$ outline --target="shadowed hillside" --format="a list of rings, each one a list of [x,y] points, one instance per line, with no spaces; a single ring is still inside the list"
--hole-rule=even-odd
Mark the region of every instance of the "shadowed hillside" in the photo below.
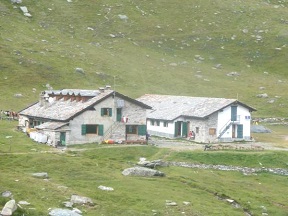
[[[21,4],[13,3],[9,0],[2,0],[0,4],[1,21],[0,26],[0,99],[1,109],[11,109],[18,110],[37,100],[40,92],[50,86],[55,89],[70,88],[82,88],[93,89],[109,84],[122,93],[132,97],[137,97],[149,93],[217,97],[235,98],[254,107],[258,110],[253,116],[285,116],[288,104],[287,78],[288,54],[288,2],[284,0],[253,0],[249,1],[213,0],[184,0],[180,2],[169,0],[162,1],[128,0],[123,3],[113,0],[100,1],[84,0],[52,0],[48,1],[38,0],[22,0]],[[19,6],[26,6],[32,17],[25,16]]]

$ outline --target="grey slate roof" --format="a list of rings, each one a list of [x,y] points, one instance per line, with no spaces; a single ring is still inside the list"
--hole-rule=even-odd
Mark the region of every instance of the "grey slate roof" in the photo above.
[[[137,99],[138,100],[152,107],[152,110],[149,110],[147,114],[147,118],[162,120],[173,120],[181,116],[185,116],[198,118],[202,118],[206,117],[219,110],[228,106],[233,103],[235,103],[243,105],[249,109],[256,110],[246,105],[239,102],[235,99],[216,98],[196,97],[181,96],[163,95],[150,94],[146,94]]]
[[[98,95],[99,94],[99,90],[90,90],[74,89],[64,89],[62,90],[46,90],[45,93],[58,95],[61,93],[63,95],[70,95],[75,94],[73,95],[87,96],[91,96],[93,97]]]
[[[80,112],[83,111],[94,104],[113,93],[113,90],[105,90],[105,92],[101,92],[96,90],[94,93],[89,91],[85,92],[85,96],[90,96],[95,95],[94,97],[85,102],[79,102],[67,100],[65,101],[63,98],[59,100],[53,100],[52,102],[50,99],[46,106],[40,106],[39,102],[19,112],[21,113],[18,114],[34,117],[41,118],[59,121],[66,121]],[[51,93],[52,92],[46,91],[47,93]],[[82,93],[84,94],[83,90]],[[77,90],[80,91],[82,90]]]
[[[86,97],[93,97],[85,102],[80,102],[68,100],[64,100],[64,98],[57,100],[50,97],[49,100],[45,106],[41,106],[39,102],[32,105],[20,111],[19,114],[31,117],[50,120],[64,122],[62,121],[67,121],[92,106],[96,104],[115,93],[116,96],[122,98],[146,109],[151,109],[151,107],[139,101],[114,91],[115,90],[110,90],[106,89],[102,92],[98,90],[93,90],[71,89],[65,89],[61,90],[54,90],[44,91],[48,94],[61,95],[79,95]]]
[[[53,122],[46,122],[42,124],[35,127],[35,128],[40,129],[46,129],[55,130],[62,127],[63,126],[67,125],[69,123],[65,122],[57,122],[51,121]]]

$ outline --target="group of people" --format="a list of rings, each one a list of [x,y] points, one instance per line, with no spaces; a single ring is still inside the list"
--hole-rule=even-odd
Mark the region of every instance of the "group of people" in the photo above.
[[[188,140],[194,140],[195,138],[195,132],[193,131],[189,131],[188,138]]]
[[[18,113],[14,111],[0,110],[0,119],[5,119],[5,118],[13,120],[18,120]]]

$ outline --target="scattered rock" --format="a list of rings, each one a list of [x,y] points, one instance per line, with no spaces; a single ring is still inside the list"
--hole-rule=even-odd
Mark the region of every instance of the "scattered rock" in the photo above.
[[[30,205],[30,203],[26,201],[19,201],[18,204],[23,205]]]
[[[136,164],[143,167],[151,168],[155,168],[157,166],[168,166],[168,164],[164,162],[160,161],[162,160],[147,161],[146,158],[140,158],[139,162]]]
[[[28,12],[28,10],[26,6],[21,6],[20,8],[24,15],[24,16],[31,17],[33,16]]]
[[[72,208],[73,207],[73,203],[69,201],[65,201],[64,203],[63,201],[64,206],[68,208]]]
[[[100,185],[98,188],[105,191],[113,191],[115,190],[111,187],[108,187]]]
[[[7,197],[5,198],[10,197],[12,196],[12,192],[8,191],[5,191],[1,193],[2,198],[3,197]]]
[[[48,173],[44,172],[40,172],[42,173],[33,173],[32,176],[38,178],[47,179],[48,177]]]
[[[14,97],[15,97],[19,98],[24,96],[20,93],[16,93],[15,95],[14,93]]]
[[[244,29],[241,31],[245,34],[246,34],[250,31],[248,29]]]
[[[177,206],[177,203],[173,201],[169,200],[166,200],[166,206]]]
[[[57,208],[56,209],[52,209],[49,213],[49,216],[81,216],[81,214],[79,214],[72,210],[67,209],[63,209]]]
[[[15,3],[20,4],[22,3],[22,0],[11,0],[11,3]]]
[[[129,18],[125,15],[123,15],[119,14],[118,17],[122,20],[127,21],[128,19]]]
[[[183,200],[183,204],[186,205],[190,205],[191,203],[192,202],[184,201]]]
[[[222,64],[217,64],[212,68],[215,69],[221,69],[222,68]]]
[[[262,93],[264,94],[260,94],[256,95],[256,97],[261,98],[268,98],[268,94],[266,93]]]
[[[127,175],[134,176],[141,176],[145,177],[158,176],[165,176],[165,174],[164,173],[157,170],[150,169],[145,167],[131,167],[133,168],[128,168],[123,171],[122,174],[125,176],[129,176]]]
[[[168,65],[173,66],[175,66],[173,67],[177,66],[177,63],[171,63]]]
[[[75,68],[75,72],[82,74],[85,74],[84,70],[81,68]]]
[[[226,75],[228,76],[239,76],[241,75],[237,72],[231,72]]]
[[[78,204],[93,204],[93,202],[91,198],[80,196],[76,195],[72,195],[71,198],[71,200],[69,200],[73,203]]]
[[[15,210],[16,212],[17,206],[16,201],[12,199],[13,200],[8,201],[3,208],[0,214],[3,216],[10,216],[12,215]]]

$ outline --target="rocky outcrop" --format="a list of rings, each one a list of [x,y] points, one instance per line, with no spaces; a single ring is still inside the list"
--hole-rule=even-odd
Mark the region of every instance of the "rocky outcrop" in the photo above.
[[[128,168],[123,171],[122,174],[125,176],[139,176],[146,177],[159,176],[161,177],[166,175],[164,173],[157,170],[152,169],[144,167],[131,167],[133,168]]]
[[[17,205],[15,200],[13,199],[9,201],[8,201],[3,208],[0,214],[0,215],[5,216],[10,216],[14,213],[13,212],[17,210]]]

